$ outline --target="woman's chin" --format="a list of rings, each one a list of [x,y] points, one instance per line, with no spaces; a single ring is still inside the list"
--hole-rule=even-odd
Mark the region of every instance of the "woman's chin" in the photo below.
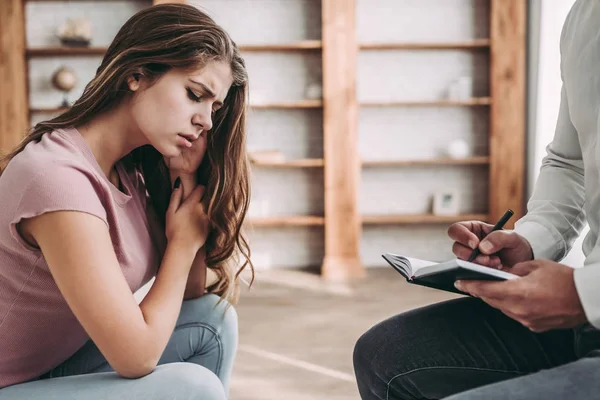
[[[164,157],[168,158],[177,157],[181,155],[182,153],[182,148],[179,146],[175,145],[172,145],[168,146],[164,146],[161,148],[155,147]]]

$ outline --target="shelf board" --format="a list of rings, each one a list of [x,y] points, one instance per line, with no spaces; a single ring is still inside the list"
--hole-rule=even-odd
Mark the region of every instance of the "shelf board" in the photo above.
[[[435,224],[439,223],[442,224],[451,223],[468,220],[474,220],[487,221],[489,215],[485,214],[465,214],[453,216],[442,216],[430,214],[407,214],[403,215],[377,215],[363,216],[362,219],[363,224],[368,225],[404,224]]]
[[[486,106],[492,103],[491,97],[476,97],[471,99],[461,100],[448,100],[444,99],[438,100],[408,101],[372,101],[360,102],[360,105],[366,107],[382,107],[405,106],[410,107],[453,106]]]
[[[62,46],[58,45],[56,46],[27,48],[26,55],[29,57],[57,56],[91,56],[89,55],[102,56],[107,51],[107,47],[101,46],[77,47]],[[286,51],[307,50],[317,50],[322,48],[321,40],[307,40],[292,43],[272,44],[240,45],[240,50],[250,52]]]
[[[305,40],[291,43],[273,44],[253,44],[239,45],[240,51],[255,52],[280,51],[310,50],[318,50],[322,48],[322,42],[319,40]]]
[[[29,108],[30,113],[58,113],[66,111],[69,108],[61,107],[30,107],[30,110]]]
[[[324,217],[320,216],[280,216],[278,217],[252,218],[247,221],[248,224],[253,227],[274,227],[297,226],[320,226],[324,225]]]
[[[57,46],[49,47],[30,48],[26,49],[26,56],[31,57],[56,56],[102,56],[106,51],[108,47],[89,46],[91,47],[79,47]]]
[[[301,100],[293,102],[271,103],[260,103],[250,104],[249,107],[256,109],[284,109],[307,108],[317,108],[322,107],[323,104],[321,100]]]
[[[259,109],[299,109],[318,108],[322,107],[322,100],[298,100],[300,101],[291,102],[252,104],[249,105],[250,108]],[[33,113],[37,112],[52,113],[65,111],[67,108],[59,107],[32,107],[29,111]]]
[[[458,50],[481,49],[488,49],[492,42],[488,39],[476,39],[471,41],[457,42],[401,42],[363,43],[358,46],[362,50]]]
[[[487,156],[475,156],[473,157],[458,159],[447,158],[414,160],[375,160],[363,161],[362,164],[365,167],[383,167],[406,166],[419,166],[452,165],[488,165],[491,159]]]
[[[254,165],[264,167],[270,167],[293,168],[301,168],[320,167],[324,167],[324,161],[321,157],[320,159],[301,159],[280,161],[267,161],[253,160],[250,162]]]
[[[361,162],[363,167],[386,167],[419,166],[454,165],[488,165],[491,159],[487,156],[475,156],[461,159],[444,158],[434,159],[412,160],[366,160]],[[299,168],[324,167],[324,159],[319,158],[313,159],[300,159],[280,161],[268,161],[252,160],[251,163],[256,166],[264,167],[285,168]]]

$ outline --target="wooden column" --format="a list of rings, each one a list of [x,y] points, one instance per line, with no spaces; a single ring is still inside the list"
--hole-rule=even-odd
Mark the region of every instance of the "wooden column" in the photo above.
[[[1,0],[0,15],[0,154],[4,154],[16,146],[27,132],[29,125],[28,98],[26,76],[24,16],[22,0]]]
[[[357,144],[358,106],[356,96],[356,68],[357,48],[355,26],[355,0],[322,0],[322,45],[324,132],[324,149],[325,243],[325,256],[322,268],[322,276],[327,279],[342,279],[362,276],[364,272],[360,259],[359,249],[360,243],[361,221],[358,209],[358,189],[360,174],[360,167]]]
[[[509,207],[516,213],[507,227],[512,227],[515,221],[523,215],[525,208],[525,150],[526,136],[525,132],[526,98],[525,88],[526,60],[526,0],[491,0],[491,16],[490,87],[492,100],[490,120],[490,151],[489,208],[491,223],[495,223]]]

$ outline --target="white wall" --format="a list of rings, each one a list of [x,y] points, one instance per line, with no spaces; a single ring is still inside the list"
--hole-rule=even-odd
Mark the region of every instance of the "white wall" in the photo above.
[[[534,89],[529,104],[533,106],[529,115],[534,121],[530,121],[529,159],[528,194],[532,193],[534,183],[538,175],[542,160],[546,153],[546,147],[553,139],[559,109],[561,85],[560,68],[560,51],[559,46],[561,30],[567,14],[575,0],[535,0],[530,2],[532,11],[540,15],[531,15],[533,22],[532,30],[536,29],[539,23],[539,32],[533,32],[532,39],[532,51],[535,51],[536,42],[539,42],[539,51],[530,58],[530,62],[534,64],[530,70],[533,81],[529,89]],[[566,265],[581,266],[585,258],[581,249],[582,240],[587,231],[587,227],[579,239],[575,244],[572,251],[563,261]]]

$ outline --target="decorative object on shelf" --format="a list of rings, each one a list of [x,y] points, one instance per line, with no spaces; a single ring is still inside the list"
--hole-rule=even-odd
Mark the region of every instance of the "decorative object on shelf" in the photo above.
[[[90,21],[84,18],[79,18],[75,19],[69,19],[57,29],[57,35],[63,45],[73,47],[86,47],[90,45],[92,36],[92,31]]]
[[[451,216],[459,214],[459,206],[458,193],[454,190],[440,190],[434,194],[433,203],[433,214],[440,216]]]
[[[466,140],[459,139],[451,141],[446,150],[447,156],[453,159],[463,159],[472,156],[470,147]]]
[[[77,82],[77,76],[73,70],[64,66],[55,71],[52,77],[52,85],[57,89],[64,93],[64,98],[61,107],[69,107],[68,95],[71,90],[76,86]]]
[[[305,96],[307,99],[316,100],[322,99],[323,93],[323,89],[321,84],[317,83],[312,83],[307,85],[305,92]]]
[[[280,162],[285,162],[285,157],[281,151],[277,150],[261,150],[259,151],[253,151],[249,152],[249,157],[251,161],[260,163],[261,162],[273,163]]]
[[[448,88],[448,92],[447,96],[449,100],[467,100],[473,98],[473,79],[469,76],[462,76],[452,82],[451,83]]]

